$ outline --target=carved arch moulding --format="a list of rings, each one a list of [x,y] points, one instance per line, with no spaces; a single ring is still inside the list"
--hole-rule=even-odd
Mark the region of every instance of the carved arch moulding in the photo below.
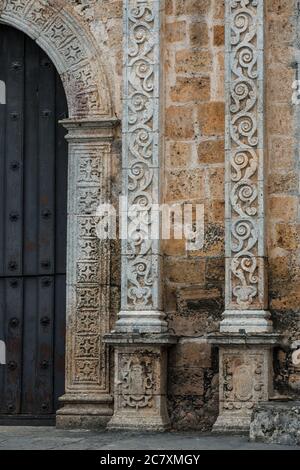
[[[32,38],[47,54],[54,64],[61,77],[67,97],[69,113],[69,118],[102,118],[113,115],[112,102],[101,51],[95,40],[82,20],[65,0],[0,0],[0,22],[14,27],[22,31]]]

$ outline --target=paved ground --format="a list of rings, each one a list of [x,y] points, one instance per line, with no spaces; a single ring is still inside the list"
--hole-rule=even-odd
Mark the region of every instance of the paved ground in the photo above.
[[[143,434],[102,432],[82,431],[67,431],[57,430],[53,427],[10,427],[0,426],[0,450],[35,450],[39,449],[44,450],[108,450],[153,450],[258,450],[262,449],[273,450],[291,450],[300,448],[272,445],[267,445],[255,443],[249,443],[246,437],[200,435],[196,433],[176,433],[154,434]]]

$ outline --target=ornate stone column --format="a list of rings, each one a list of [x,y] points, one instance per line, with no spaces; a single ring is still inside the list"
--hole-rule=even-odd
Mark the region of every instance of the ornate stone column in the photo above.
[[[160,202],[160,189],[162,121],[162,101],[160,52],[161,46],[161,8],[164,2],[160,0],[126,0],[124,4],[124,58],[125,62],[124,71],[123,124],[123,157],[122,162],[124,203],[122,209],[122,218],[121,223],[123,236],[122,247],[122,309],[119,315],[116,329],[120,332],[165,332],[167,328],[162,307],[161,270],[161,259],[159,233],[160,232],[159,221],[156,217],[157,206]],[[152,239],[152,227],[156,223],[157,239]],[[139,219],[143,224],[135,224]]]
[[[265,187],[266,183],[265,168],[266,149],[264,134],[264,0],[226,0],[226,48],[225,52],[226,70],[225,98],[226,102],[226,130],[225,151],[226,179],[225,183],[226,212],[225,216],[226,230],[226,307],[220,327],[220,334],[210,340],[220,346],[220,415],[214,429],[221,432],[232,430],[248,430],[252,411],[255,401],[266,401],[272,392],[272,361],[271,348],[276,342],[268,309],[266,238],[265,229]]]
[[[226,308],[221,325],[221,332],[239,332],[240,328],[248,332],[272,332],[272,326],[268,310],[266,237],[265,230],[265,162],[266,152],[264,134],[264,0],[252,1],[239,0],[235,1],[226,1],[226,160],[226,195]]]
[[[68,129],[67,139],[69,143],[68,210],[67,295],[67,335],[66,358],[66,393],[60,400],[63,406],[57,413],[57,427],[96,427],[106,425],[112,414],[113,399],[110,394],[109,375],[109,359],[107,347],[103,342],[103,335],[109,331],[110,251],[109,240],[99,240],[95,231],[99,219],[96,215],[99,204],[110,202],[110,167],[112,155],[111,142],[114,136],[114,128],[118,122],[116,119],[76,120],[67,119],[61,123]]]
[[[123,190],[124,200],[121,225],[123,237],[122,246],[122,304],[115,330],[106,340],[115,347],[115,409],[110,428],[145,429],[164,430],[169,424],[166,407],[167,346],[175,341],[166,334],[167,328],[162,302],[162,277],[161,273],[162,259],[160,248],[160,219],[159,214],[162,155],[162,110],[163,94],[161,65],[162,20],[164,12],[164,0],[124,0],[124,92],[123,103]]]

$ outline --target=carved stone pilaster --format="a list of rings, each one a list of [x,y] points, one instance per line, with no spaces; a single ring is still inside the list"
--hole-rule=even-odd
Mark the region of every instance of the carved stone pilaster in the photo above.
[[[121,309],[115,329],[105,340],[115,348],[114,414],[108,426],[113,429],[162,430],[168,428],[169,424],[166,402],[167,353],[167,346],[174,343],[174,339],[164,335],[167,329],[162,302],[162,257],[160,251],[160,218],[157,213],[160,202],[161,142],[161,104],[163,100],[161,84],[161,19],[164,12],[164,0],[124,0],[124,89],[123,130],[123,154],[122,163],[124,204],[122,208],[122,266]]]
[[[226,0],[226,7],[226,176],[226,308],[221,325],[221,332],[238,332],[242,329],[250,333],[259,332],[263,333],[273,331],[268,310],[266,237],[265,232],[265,158],[264,121],[264,0]]]
[[[166,331],[167,325],[164,318],[161,290],[161,271],[162,259],[160,251],[160,221],[156,214],[157,208],[154,207],[160,203],[161,141],[161,105],[162,99],[160,62],[161,34],[161,18],[164,1],[160,0],[124,0],[124,62],[123,155],[122,163],[123,181],[123,192],[125,203],[122,209],[122,231],[124,235],[122,246],[122,303],[116,327],[117,332],[130,332],[135,331],[157,333]],[[134,222],[135,218],[142,221],[142,227]]]
[[[268,310],[266,236],[265,231],[265,158],[266,152],[264,130],[264,0],[226,0],[225,27],[226,44],[225,49],[226,73],[225,93],[226,115],[226,135],[225,140],[226,160],[225,192],[226,256],[226,285],[225,302],[226,308],[220,326],[220,334],[211,337],[210,341],[219,347],[220,398],[220,414],[213,428],[215,432],[240,432],[249,430],[251,417],[255,403],[268,400],[272,391],[272,348],[278,338],[272,334],[273,327]]]
[[[69,143],[68,235],[67,270],[67,334],[66,357],[66,393],[60,400],[64,407],[57,412],[57,427],[97,427],[106,424],[112,414],[112,399],[109,382],[109,360],[107,348],[103,342],[103,335],[109,331],[110,255],[109,241],[98,239],[96,231],[98,206],[102,203],[108,203],[110,199],[110,183],[111,145],[117,120],[66,120],[61,123],[68,129],[67,139]]]

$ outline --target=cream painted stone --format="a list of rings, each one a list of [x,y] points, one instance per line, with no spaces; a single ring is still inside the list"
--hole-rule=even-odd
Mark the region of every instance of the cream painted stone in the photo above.
[[[238,333],[244,331],[247,333],[272,333],[273,329],[273,325],[271,319],[270,321],[271,316],[270,312],[262,310],[226,310],[223,314],[222,321],[220,327],[220,331],[223,333]]]

